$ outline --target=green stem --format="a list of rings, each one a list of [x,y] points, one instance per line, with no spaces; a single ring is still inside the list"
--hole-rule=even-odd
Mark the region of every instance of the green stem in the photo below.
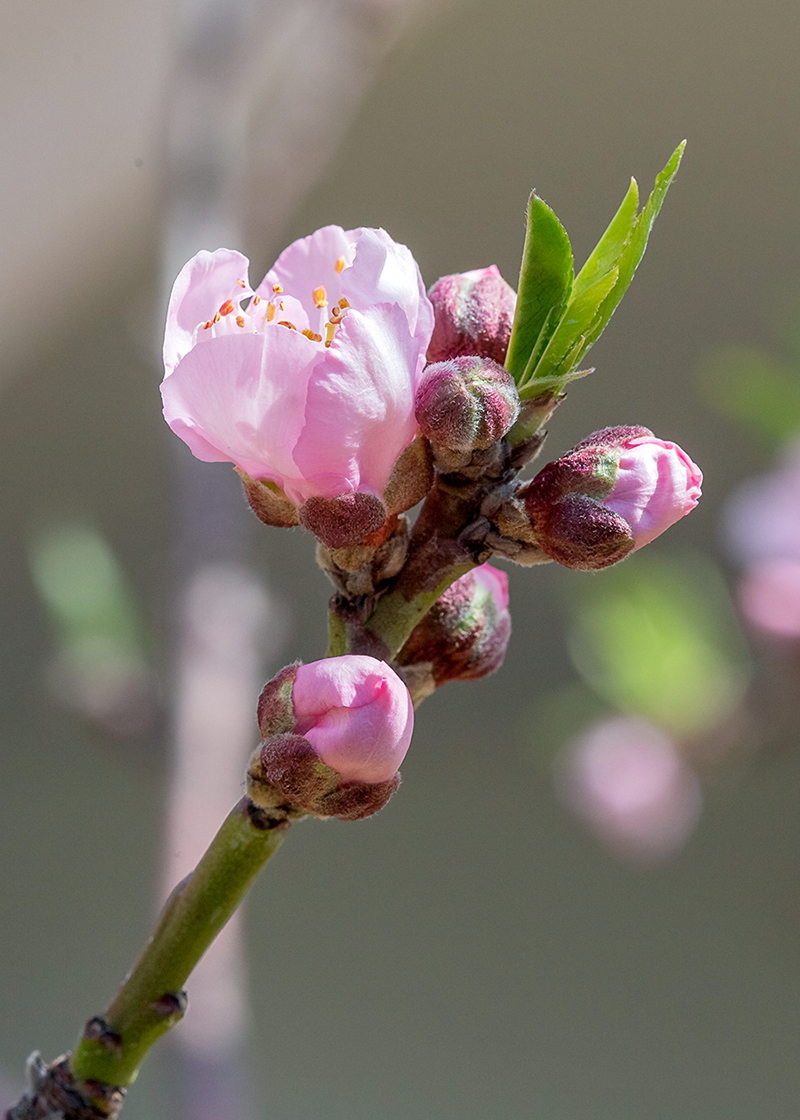
[[[236,909],[266,861],[279,849],[288,829],[288,821],[267,821],[256,812],[246,796],[232,810],[193,873],[177,886],[166,903],[153,936],[102,1019],[91,1020],[69,1063],[72,1073],[78,1082],[99,1082],[106,1085],[125,1086],[134,1080],[141,1062],[155,1041],[182,1017],[187,1000],[182,989],[193,968]]]

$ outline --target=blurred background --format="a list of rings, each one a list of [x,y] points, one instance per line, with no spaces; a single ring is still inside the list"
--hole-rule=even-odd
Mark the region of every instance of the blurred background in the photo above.
[[[160,418],[158,351],[169,284],[194,251],[227,243],[250,255],[256,282],[286,243],[325,224],[382,226],[412,249],[426,279],[494,263],[515,283],[532,187],[558,212],[582,264],[635,175],[644,194],[681,138],[689,146],[633,286],[550,427],[547,460],[603,425],[641,422],[685,447],[706,474],[699,510],[625,565],[596,575],[549,567],[509,570],[514,631],[503,671],[488,681],[445,686],[421,708],[401,791],[383,813],[360,825],[303,823],[255,887],[240,925],[193,989],[186,1021],[146,1062],[123,1113],[130,1120],[158,1117],[501,1120],[781,1120],[799,1115],[800,750],[800,468],[790,442],[800,428],[800,274],[796,188],[800,173],[797,5],[780,0],[670,0],[644,8],[629,1],[299,0],[290,8],[247,0],[116,3],[6,0],[0,78],[3,352],[0,374],[0,843],[0,1104],[21,1090],[24,1059],[36,1047],[53,1059],[106,1004],[150,931],[158,903],[242,791],[242,765],[257,736],[249,707],[261,682],[293,657],[314,660],[325,650],[327,585],[303,532],[269,530],[247,516],[232,469],[194,462]]]

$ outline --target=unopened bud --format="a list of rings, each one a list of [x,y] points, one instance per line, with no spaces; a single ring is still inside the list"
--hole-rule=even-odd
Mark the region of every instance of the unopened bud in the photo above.
[[[399,784],[398,768],[407,750],[413,729],[413,709],[408,689],[388,665],[368,656],[347,655],[304,665],[289,666],[265,686],[259,701],[259,722],[264,740],[251,759],[248,774],[248,794],[256,804],[268,809],[284,808],[292,815],[334,816],[343,819],[356,819],[373,814],[384,805]]]
[[[503,437],[515,421],[520,407],[518,393],[512,377],[502,366],[487,358],[459,357],[427,366],[416,395],[415,412],[421,431],[435,445],[462,452],[488,448]]]
[[[623,559],[627,554],[647,544],[691,510],[699,500],[702,473],[678,445],[658,439],[647,428],[618,426],[593,433],[559,460],[548,463],[521,493],[537,545],[551,558],[568,567],[579,569],[600,569]]]
[[[447,681],[479,679],[498,671],[503,661],[511,630],[511,621],[508,609],[508,581],[505,573],[485,563],[460,577],[446,590],[411,634],[398,657],[415,701],[418,702]]]
[[[464,355],[476,355],[492,359],[502,365],[505,360],[515,312],[516,294],[503,279],[495,265],[486,268],[443,277],[434,284],[428,294],[435,310],[435,323],[427,354],[428,361],[432,363]]]

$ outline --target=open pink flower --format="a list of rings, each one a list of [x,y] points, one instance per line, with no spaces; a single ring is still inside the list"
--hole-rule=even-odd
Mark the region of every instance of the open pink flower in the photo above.
[[[201,251],[179,273],[169,303],[164,348],[165,377],[162,386],[165,419],[201,461],[230,461],[253,478],[277,484],[298,506],[312,497],[329,499],[357,491],[381,496],[397,458],[415,437],[414,397],[433,325],[433,311],[411,252],[379,229],[344,230],[330,225],[288,247],[255,291],[249,286],[247,258],[232,250]]]

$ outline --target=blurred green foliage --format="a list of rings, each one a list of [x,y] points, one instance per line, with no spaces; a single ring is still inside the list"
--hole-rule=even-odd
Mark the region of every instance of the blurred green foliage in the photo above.
[[[750,661],[721,573],[707,557],[698,553],[679,559],[655,555],[638,555],[577,587],[566,603],[570,618],[568,645],[574,664],[586,683],[601,697],[625,713],[642,715],[678,736],[703,732],[725,717],[739,703],[748,680]]]

